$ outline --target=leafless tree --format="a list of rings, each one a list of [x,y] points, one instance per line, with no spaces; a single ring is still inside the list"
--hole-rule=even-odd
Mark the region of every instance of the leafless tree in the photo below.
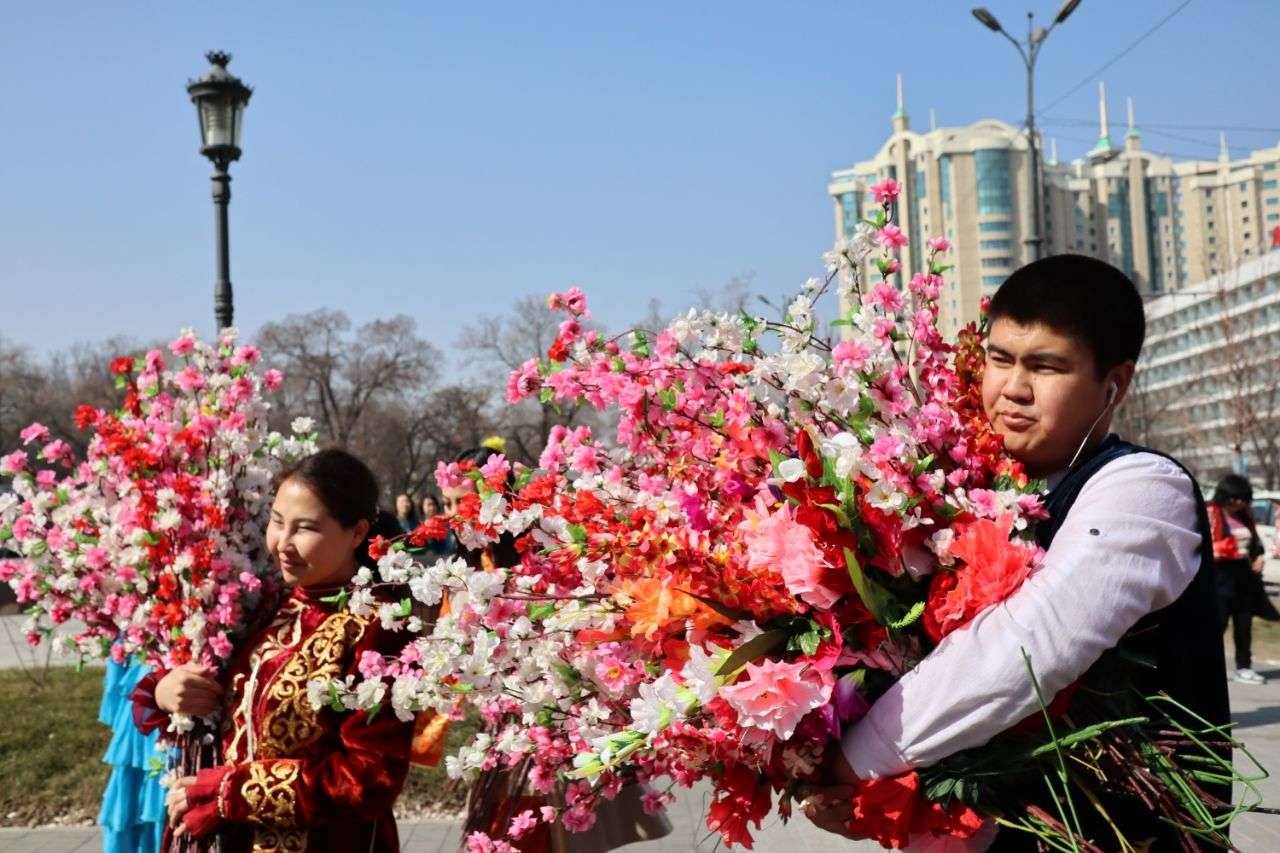
[[[302,315],[290,315],[282,321],[265,325],[258,334],[258,343],[271,363],[285,372],[286,386],[281,408],[288,413],[311,413],[318,420],[322,437],[335,445],[355,448],[355,440],[363,435],[364,422],[378,407],[417,398],[434,384],[441,356],[433,346],[416,334],[415,322],[405,315],[367,322],[352,333],[351,321],[344,312],[322,309]]]

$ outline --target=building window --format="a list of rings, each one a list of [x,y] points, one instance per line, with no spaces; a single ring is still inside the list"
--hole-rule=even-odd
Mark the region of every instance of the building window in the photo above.
[[[1005,149],[984,149],[974,152],[976,174],[978,214],[982,215],[1012,212],[1012,188],[1010,172],[1009,151]]]
[[[999,286],[1004,282],[1005,276],[999,275],[984,275],[982,278],[982,282],[984,286]]]
[[[1280,186],[1280,179],[1271,179],[1263,182],[1263,189],[1274,189]],[[1274,168],[1274,163],[1272,167]]]
[[[1268,206],[1272,206],[1280,204],[1280,197],[1271,197],[1265,200],[1265,204]]]
[[[979,230],[983,232],[1008,232],[1011,227],[1010,222],[1006,221],[991,221],[979,223]]]
[[[1267,215],[1267,221],[1270,222],[1280,221],[1280,214],[1276,213],[1271,213]]]
[[[1244,240],[1250,240],[1251,238],[1251,232],[1244,232],[1243,237]],[[1247,248],[1246,251],[1248,251]]]
[[[1242,208],[1247,208],[1249,203],[1248,200],[1242,200],[1241,205]]]
[[[944,155],[938,159],[939,171],[939,184],[940,196],[945,216],[951,216],[951,155]]]
[[[1010,249],[1013,242],[1009,239],[989,239],[980,241],[980,247],[983,249]]]
[[[1245,216],[1243,217],[1242,218],[1242,223],[1247,223],[1250,221],[1250,217],[1246,216]]]
[[[1211,205],[1207,205],[1206,208],[1206,213],[1209,214],[1213,213],[1213,206]]]
[[[851,238],[855,233],[861,217],[858,201],[860,201],[857,192],[849,192],[841,195],[841,202],[843,226],[843,235],[845,239]]]
[[[1216,237],[1212,236],[1208,236],[1208,243],[1212,244],[1216,243]]]
[[[984,257],[981,262],[983,267],[1002,268],[1007,268],[1012,266],[1012,258],[998,256],[996,257]]]

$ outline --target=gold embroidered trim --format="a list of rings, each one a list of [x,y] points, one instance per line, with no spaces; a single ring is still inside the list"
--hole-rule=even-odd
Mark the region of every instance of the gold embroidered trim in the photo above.
[[[291,597],[282,604],[258,645],[250,655],[248,673],[239,673],[232,681],[227,695],[240,698],[230,713],[224,716],[224,726],[232,730],[233,736],[224,752],[224,763],[233,764],[257,758],[256,750],[252,749],[253,735],[249,730],[252,723],[259,667],[285,649],[298,643],[301,632],[301,617],[306,604],[299,599]]]
[[[242,786],[240,793],[250,810],[249,821],[276,827],[292,827],[297,821],[297,794],[293,786],[299,775],[299,763],[285,760],[268,763],[255,762],[248,765],[249,777]]]
[[[253,853],[304,853],[307,847],[307,832],[299,830],[281,830],[273,828],[260,828],[255,831],[254,838]]]
[[[342,610],[328,616],[291,656],[288,661],[271,682],[267,693],[266,712],[259,736],[258,757],[295,757],[322,735],[318,710],[312,707],[306,696],[306,682],[316,679],[326,680],[341,676],[343,660],[350,648],[362,637],[373,617],[359,617]]]

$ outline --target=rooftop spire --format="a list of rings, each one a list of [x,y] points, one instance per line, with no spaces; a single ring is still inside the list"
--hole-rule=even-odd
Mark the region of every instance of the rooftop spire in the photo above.
[[[1100,136],[1097,143],[1090,153],[1091,159],[1110,159],[1115,153],[1115,149],[1109,135],[1109,126],[1107,105],[1104,82],[1099,82],[1099,104]]]
[[[1126,135],[1128,137],[1137,137],[1141,135],[1137,129],[1135,119],[1133,98],[1130,95],[1127,99],[1127,111],[1128,129]]]
[[[898,73],[896,80],[896,98],[897,108],[892,117],[894,132],[902,132],[909,129],[909,121],[904,106],[903,81],[901,73]]]
[[[1228,162],[1230,159],[1229,149],[1227,144],[1225,131],[1220,131],[1220,143],[1219,162]]]
[[[1050,163],[1056,165],[1058,162],[1058,155],[1056,137],[1050,139]]]
[[[936,124],[936,114],[935,109],[931,107],[929,111],[930,121],[930,130],[933,131],[937,129]]]

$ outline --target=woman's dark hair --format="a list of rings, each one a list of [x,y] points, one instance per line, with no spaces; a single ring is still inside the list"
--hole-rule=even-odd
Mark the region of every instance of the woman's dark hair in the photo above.
[[[363,461],[345,450],[329,448],[306,457],[277,476],[275,483],[277,489],[287,481],[297,479],[319,498],[331,516],[346,528],[353,527],[362,520],[370,522],[371,528],[377,517],[379,488],[376,477]]]
[[[1235,473],[1226,475],[1220,479],[1216,486],[1212,500],[1214,504],[1222,505],[1229,501],[1239,499],[1248,502],[1252,501],[1253,494],[1251,485],[1247,478]]]
[[[1042,324],[1083,344],[1094,355],[1096,375],[1100,378],[1113,367],[1128,361],[1137,361],[1145,338],[1145,316],[1143,302],[1132,280],[1120,270],[1102,261],[1082,255],[1061,254],[1039,260],[1017,269],[1000,287],[992,299],[989,314],[991,322],[1003,318],[1022,325]]]

